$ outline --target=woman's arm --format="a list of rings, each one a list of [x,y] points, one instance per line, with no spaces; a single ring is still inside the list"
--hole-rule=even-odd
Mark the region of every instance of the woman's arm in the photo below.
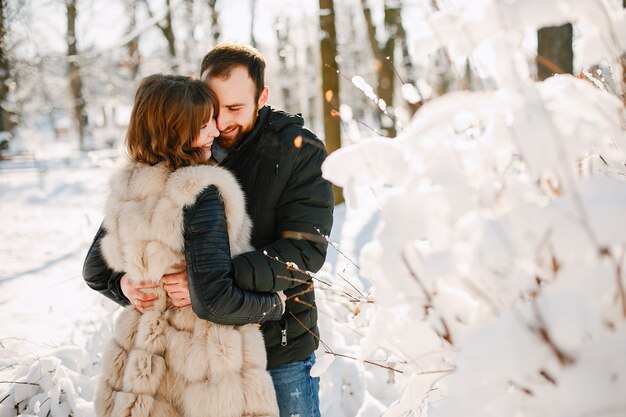
[[[122,306],[126,306],[132,302],[133,306],[141,311],[152,306],[157,297],[154,294],[142,291],[143,289],[156,287],[159,285],[149,282],[136,282],[126,279],[125,273],[112,270],[108,265],[102,254],[100,247],[101,240],[105,235],[107,230],[101,225],[89,249],[84,262],[82,274],[87,285],[92,289],[97,291]]]
[[[234,284],[233,273],[224,204],[216,187],[210,186],[201,193],[194,205],[185,209],[184,218],[184,229],[186,269],[190,296],[193,311],[201,318],[215,323],[237,325],[252,323],[261,323],[268,320],[279,320],[282,314],[282,305],[280,297],[274,293],[259,293],[241,289]]]
[[[118,272],[111,269],[107,264],[100,250],[100,242],[107,232],[102,225],[101,225],[89,249],[84,262],[82,273],[84,279],[87,285],[92,289],[99,292],[108,298],[123,306],[129,305],[129,301],[123,293],[121,286],[121,278],[125,272]]]

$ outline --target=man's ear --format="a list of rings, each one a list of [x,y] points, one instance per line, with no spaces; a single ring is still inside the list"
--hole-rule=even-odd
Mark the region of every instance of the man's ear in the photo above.
[[[257,102],[258,106],[259,109],[264,106],[267,102],[268,101],[270,92],[269,91],[269,87],[266,86],[262,91],[259,97],[258,104]]]

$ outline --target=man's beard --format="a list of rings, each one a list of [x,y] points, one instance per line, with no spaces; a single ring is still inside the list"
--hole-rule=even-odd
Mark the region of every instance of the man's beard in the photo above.
[[[224,137],[220,135],[216,140],[218,142],[219,146],[225,149],[230,149],[237,145],[245,134],[249,132],[253,129],[255,124],[258,117],[258,107],[254,112],[254,116],[250,123],[246,126],[236,125],[237,126],[235,135],[231,137]],[[232,126],[228,127],[232,129]]]

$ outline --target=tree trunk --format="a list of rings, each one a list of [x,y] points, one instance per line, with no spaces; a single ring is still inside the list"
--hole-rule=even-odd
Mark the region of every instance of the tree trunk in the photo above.
[[[276,34],[281,77],[280,78],[280,86],[284,109],[293,112],[294,108],[292,101],[291,93],[293,86],[293,80],[287,62],[287,48],[289,44],[289,18],[286,16],[279,16],[276,21]]]
[[[417,89],[416,71],[411,58],[409,50],[409,45],[405,29],[400,15],[398,18],[398,39],[401,45],[403,63],[404,69],[405,67],[406,76],[403,82],[414,85]],[[419,102],[415,103],[411,103],[407,102],[407,109],[412,117],[423,103]]]
[[[254,33],[255,20],[256,0],[250,0],[251,15],[250,22],[250,43],[252,47],[256,48],[257,46]]]
[[[38,85],[43,97],[45,105],[44,108],[50,125],[53,129],[55,141],[59,139],[59,131],[57,125],[56,117],[58,110],[54,100],[53,100],[48,88],[48,84],[45,77],[45,64],[43,59],[39,59],[36,65],[37,69]]]
[[[221,35],[220,31],[219,22],[219,12],[216,6],[217,0],[208,0],[208,5],[210,10],[211,16],[211,32],[215,46],[219,43]]]
[[[320,14],[320,28],[322,34],[320,44],[321,51],[322,77],[323,111],[325,144],[330,154],[341,147],[341,141],[340,120],[338,116],[339,102],[339,76],[337,71],[338,67],[336,60],[337,52],[334,6],[333,0],[319,0]],[[335,199],[335,205],[344,201],[341,189],[333,185],[333,192]]]
[[[395,48],[395,37],[401,34],[400,25],[400,6],[398,3],[386,0],[384,8],[385,12],[384,21],[387,40],[383,46],[380,46],[376,37],[376,29],[373,22],[370,9],[367,0],[361,0],[361,4],[366,22],[368,37],[375,61],[376,72],[378,83],[377,92],[377,96],[385,102],[390,114],[393,110],[393,102],[395,74],[393,63]],[[379,117],[382,132],[384,136],[396,137],[396,130],[393,120],[381,113]]]
[[[452,63],[446,50],[443,46],[436,53],[434,63],[435,61],[435,66],[438,76],[438,82],[435,89],[437,96],[442,96],[451,90],[451,85],[454,79],[451,77]],[[441,10],[437,0],[432,0],[430,6],[434,12],[438,12]]]
[[[538,43],[537,64],[538,76],[539,80],[544,80],[556,73],[573,73],[573,29],[572,24],[567,24],[557,27],[547,27],[543,28],[538,31]]]
[[[400,7],[398,3],[387,0],[385,3],[385,14],[384,18],[385,32],[387,39],[382,49],[382,54],[384,58],[383,65],[380,66],[379,76],[378,93],[379,98],[385,101],[389,113],[393,113],[395,82],[394,57],[395,53],[395,40],[399,33],[400,16]],[[395,137],[396,133],[394,122],[388,118],[384,118],[383,131],[386,136]]]
[[[168,51],[170,56],[172,60],[172,68],[175,72],[178,67],[177,58],[177,54],[175,42],[175,37],[172,25],[171,2],[170,0],[166,0],[167,13],[165,20],[165,25],[160,27],[167,42],[168,46]]]
[[[85,150],[85,141],[88,125],[88,118],[86,112],[86,104],[83,95],[83,85],[80,73],[80,69],[75,27],[77,18],[77,0],[68,0],[66,5],[67,11],[67,46],[68,68],[70,80],[70,87],[74,103],[74,113],[79,141],[79,146],[81,150]]]
[[[129,71],[131,79],[135,80],[139,72],[141,59],[139,49],[139,35],[130,41],[128,45],[128,57]],[[136,25],[137,4],[137,0],[131,0],[129,7],[129,33],[135,29]]]
[[[10,90],[9,86],[11,78],[11,65],[8,56],[8,49],[6,41],[7,26],[6,13],[7,15],[6,4],[6,0],[0,0],[0,132],[5,132],[9,134],[9,138],[12,137],[16,123],[14,119],[15,112],[11,110],[8,102],[9,100]]]
[[[176,44],[175,40],[175,36],[172,25],[172,19],[171,0],[166,0],[166,5],[167,11],[166,15],[162,21],[165,23],[161,24],[160,22],[157,26],[161,31],[165,38],[167,43],[169,55],[172,61],[171,63],[172,71],[176,72],[178,68]],[[150,6],[148,0],[143,0],[150,18],[155,17]]]
[[[626,53],[625,53],[621,55],[622,75],[622,101],[626,106]],[[623,8],[626,8],[626,0],[623,0]]]
[[[198,54],[196,50],[197,43],[195,41],[195,37],[196,19],[194,19],[194,0],[185,0],[185,8],[186,26],[187,32],[185,45],[184,50],[184,62],[186,67],[189,63],[196,62]]]

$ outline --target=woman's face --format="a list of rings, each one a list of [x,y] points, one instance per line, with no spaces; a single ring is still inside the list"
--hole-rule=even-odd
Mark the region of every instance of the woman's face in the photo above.
[[[212,117],[207,123],[202,126],[200,132],[198,136],[195,140],[192,145],[194,148],[198,148],[202,149],[207,160],[211,157],[211,147],[215,138],[219,136],[219,132],[216,126],[216,120]]]

